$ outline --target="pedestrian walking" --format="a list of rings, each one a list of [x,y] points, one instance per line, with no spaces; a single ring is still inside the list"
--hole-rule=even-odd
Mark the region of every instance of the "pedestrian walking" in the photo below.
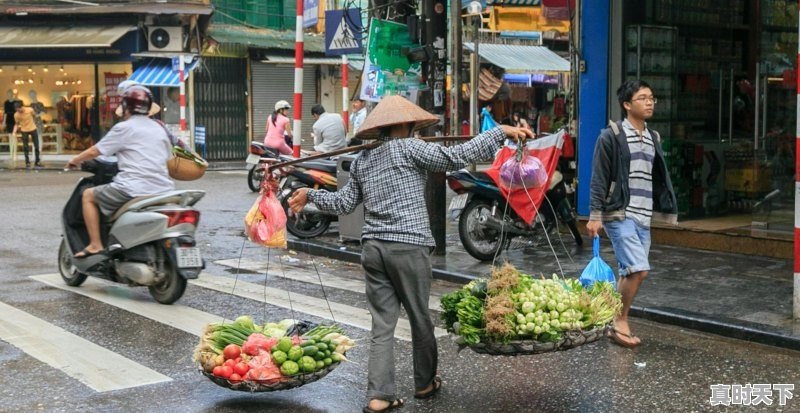
[[[14,118],[15,123],[12,131],[12,135],[16,136],[18,130],[21,132],[26,168],[30,168],[29,145],[29,141],[33,140],[35,165],[37,167],[41,167],[40,154],[39,139],[35,122],[35,113],[32,108],[24,106],[22,101],[15,101],[14,104],[15,109]]]
[[[601,133],[595,145],[590,193],[590,216],[587,226],[588,234],[594,238],[603,227],[611,242],[619,267],[618,289],[622,297],[623,309],[614,321],[610,336],[616,343],[629,348],[637,347],[642,341],[632,334],[628,321],[629,311],[640,286],[651,269],[648,259],[651,241],[650,232],[651,220],[659,220],[677,225],[677,202],[665,161],[658,132],[648,128],[646,123],[653,115],[657,99],[648,83],[640,80],[628,80],[617,89],[619,103],[625,118],[622,122],[611,123]]]
[[[367,404],[363,412],[380,412],[403,406],[404,399],[397,397],[393,349],[394,333],[402,305],[409,317],[412,333],[415,398],[428,398],[438,393],[442,386],[442,379],[437,374],[438,353],[434,330],[428,307],[432,274],[430,256],[435,243],[431,233],[424,193],[428,172],[442,172],[460,169],[474,162],[491,159],[507,138],[522,140],[533,136],[530,131],[508,126],[497,127],[483,133],[464,144],[448,147],[411,138],[414,132],[437,123],[438,118],[399,96],[390,96],[383,99],[367,117],[356,137],[362,139],[377,139],[383,141],[382,146],[362,151],[352,164],[348,183],[335,193],[304,188],[297,190],[289,200],[292,210],[299,211],[310,201],[323,211],[344,215],[352,212],[363,202],[365,213],[365,222],[362,232],[362,265],[365,271],[368,307],[372,317],[371,342],[368,366]]]

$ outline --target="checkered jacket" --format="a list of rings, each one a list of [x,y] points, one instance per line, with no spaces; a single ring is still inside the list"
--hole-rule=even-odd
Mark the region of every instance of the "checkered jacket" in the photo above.
[[[414,139],[387,139],[384,144],[374,149],[363,151],[351,165],[350,179],[346,185],[336,192],[309,190],[308,199],[323,211],[340,215],[351,214],[362,201],[365,209],[365,223],[362,233],[362,239],[372,239],[426,246],[436,246],[431,233],[424,194],[428,172],[442,172],[458,170],[474,162],[492,159],[505,140],[505,135],[501,128],[494,128],[483,133],[466,143],[449,147]]]

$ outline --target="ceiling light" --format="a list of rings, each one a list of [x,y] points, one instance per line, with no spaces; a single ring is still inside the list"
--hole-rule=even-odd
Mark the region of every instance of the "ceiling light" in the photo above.
[[[59,70],[62,72],[64,71],[63,65],[61,65]]]
[[[45,66],[43,70],[45,73],[49,72],[49,70],[47,66]]]
[[[27,70],[28,72],[32,72],[32,68],[30,65]]]
[[[78,80],[77,83],[78,84],[80,85],[82,82],[81,80]]]
[[[29,78],[28,81],[28,83],[33,84],[34,82],[34,80]]]

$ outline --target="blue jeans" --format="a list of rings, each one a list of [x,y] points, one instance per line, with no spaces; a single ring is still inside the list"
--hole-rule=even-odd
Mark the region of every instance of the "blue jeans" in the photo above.
[[[608,221],[603,223],[604,228],[612,244],[615,255],[619,265],[619,272],[620,276],[625,277],[636,272],[649,271],[650,267],[648,257],[651,243],[650,228],[642,226],[632,219],[627,218],[622,221]]]

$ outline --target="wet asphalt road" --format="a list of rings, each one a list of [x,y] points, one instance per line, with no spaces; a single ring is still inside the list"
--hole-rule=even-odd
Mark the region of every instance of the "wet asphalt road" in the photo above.
[[[0,301],[169,377],[171,381],[99,393],[63,372],[27,355],[25,350],[0,339],[0,412],[66,411],[71,412],[231,412],[235,411],[316,412],[358,412],[365,403],[368,331],[345,325],[346,331],[360,344],[348,353],[350,360],[322,380],[294,390],[265,394],[239,393],[220,388],[197,373],[190,356],[198,340],[196,336],[122,308],[41,283],[29,276],[56,273],[56,251],[60,241],[58,215],[80,173],[1,171],[0,196],[2,206],[0,240]],[[397,383],[400,396],[408,400],[404,412],[595,412],[800,411],[800,395],[781,407],[776,401],[772,406],[744,407],[709,406],[710,384],[793,383],[800,389],[800,353],[743,342],[647,322],[634,321],[634,328],[645,344],[633,351],[619,347],[605,340],[565,352],[513,358],[482,356],[467,350],[460,352],[448,337],[439,338],[440,372],[445,381],[443,393],[429,401],[414,401],[409,341],[396,340]],[[202,214],[198,238],[208,264],[208,276],[236,277],[236,270],[213,262],[226,259],[267,260],[267,250],[242,242],[242,218],[256,196],[247,190],[244,173],[209,172],[203,180],[178,186],[209,191],[199,204]],[[259,322],[265,313],[270,320],[290,317],[289,310],[230,294],[191,285],[178,304],[223,317],[252,314]],[[362,275],[356,265],[282,252],[268,257],[277,265],[279,257],[289,271],[318,269],[320,273],[358,281]],[[318,285],[269,277],[268,286],[320,298],[324,295]],[[327,287],[324,293],[332,301],[361,309],[366,307],[363,293]],[[105,289],[107,293],[143,299],[147,290],[121,286]],[[262,285],[265,275],[241,270],[239,280]],[[456,285],[436,281],[434,291],[445,292],[454,289]],[[304,315],[315,322],[323,319]]]

